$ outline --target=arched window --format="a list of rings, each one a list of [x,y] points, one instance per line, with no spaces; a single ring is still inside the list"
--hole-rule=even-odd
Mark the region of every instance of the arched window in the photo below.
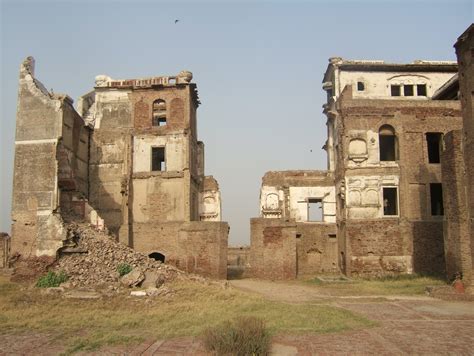
[[[397,138],[393,127],[389,125],[382,125],[379,130],[379,145],[380,161],[394,161],[398,160],[398,155]]]
[[[152,126],[161,126],[166,125],[167,120],[166,113],[166,103],[163,99],[158,99],[153,102],[152,122]]]

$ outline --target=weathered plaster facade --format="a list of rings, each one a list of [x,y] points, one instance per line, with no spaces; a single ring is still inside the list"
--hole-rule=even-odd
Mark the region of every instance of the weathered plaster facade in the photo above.
[[[335,103],[336,117],[330,120],[335,120],[338,144],[335,149],[337,163],[335,172],[338,202],[338,237],[342,255],[345,260],[341,267],[346,274],[420,273],[444,273],[443,237],[442,232],[443,208],[440,156],[441,139],[449,130],[461,128],[459,101],[412,100],[356,99],[352,96],[353,87],[347,87]],[[358,147],[356,152],[366,152],[366,158],[359,154],[355,156],[350,143],[359,139],[363,148]],[[362,130],[367,130],[367,137],[355,136]],[[433,145],[431,140],[432,136],[439,140]],[[384,157],[388,151],[393,151],[388,157]],[[387,146],[386,137],[391,138]]]
[[[125,80],[115,80],[103,75],[97,76],[94,90],[80,98],[76,112],[69,97],[50,94],[34,77],[34,61],[30,58],[21,66],[15,161],[12,250],[26,256],[56,255],[66,238],[61,218],[61,211],[71,210],[89,219],[96,225],[107,228],[119,241],[147,254],[153,254],[188,271],[219,278],[226,278],[228,224],[221,222],[221,204],[219,188],[216,179],[204,176],[204,144],[197,139],[196,113],[199,103],[196,85],[191,83],[192,73],[184,71],[175,76]]]

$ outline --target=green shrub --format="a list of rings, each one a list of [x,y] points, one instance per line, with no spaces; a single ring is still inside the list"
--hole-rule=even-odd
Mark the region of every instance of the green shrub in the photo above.
[[[266,328],[263,320],[253,317],[240,317],[231,322],[228,321],[213,328],[210,328],[205,331],[204,338],[205,345],[208,350],[215,352],[219,355],[264,355],[269,354],[270,342],[270,335]]]
[[[117,266],[117,271],[121,277],[131,272],[132,271],[132,267],[128,264],[126,263],[122,263]]]
[[[57,275],[55,272],[51,271],[45,275],[39,278],[36,284],[36,287],[43,288],[55,287],[59,287],[61,283],[65,282],[68,280],[68,276],[66,275],[64,271],[60,271]]]

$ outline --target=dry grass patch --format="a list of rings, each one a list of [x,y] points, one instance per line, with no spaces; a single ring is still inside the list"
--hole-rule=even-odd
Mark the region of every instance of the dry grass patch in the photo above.
[[[202,335],[207,328],[216,326],[227,320],[242,316],[254,316],[264,320],[270,333],[287,332],[297,333],[306,332],[331,332],[364,327],[374,324],[368,320],[344,310],[328,306],[304,305],[293,305],[268,301],[260,297],[232,289],[224,289],[217,285],[205,285],[193,282],[177,283],[168,285],[176,292],[173,296],[142,299],[122,295],[94,300],[66,299],[60,296],[42,295],[37,288],[26,288],[0,278],[0,333],[38,332],[56,335],[60,341],[65,343],[70,352],[95,350],[104,345],[131,344],[150,339],[164,339],[173,337]]]

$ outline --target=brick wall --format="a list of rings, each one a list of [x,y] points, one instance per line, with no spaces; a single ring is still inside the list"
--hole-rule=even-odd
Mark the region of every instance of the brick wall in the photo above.
[[[462,110],[463,122],[463,132],[464,136],[462,141],[464,156],[464,163],[466,171],[466,181],[465,186],[467,198],[466,204],[469,216],[467,221],[470,238],[470,251],[463,249],[462,255],[464,260],[474,260],[474,93],[474,25],[471,25],[458,39],[455,45],[459,70],[459,85],[461,94],[460,98]],[[474,266],[471,261],[471,283],[474,284],[474,273],[473,268]]]
[[[337,153],[339,162],[336,174],[338,187],[344,187],[343,179],[353,176],[363,176],[394,177],[398,178],[399,210],[399,217],[391,219],[383,218],[371,220],[346,218],[346,208],[338,210],[340,248],[345,249],[347,273],[358,274],[408,273],[422,273],[439,274],[444,272],[445,264],[443,253],[444,245],[442,234],[442,216],[431,215],[430,183],[441,183],[441,164],[429,163],[426,133],[445,133],[461,127],[460,108],[459,102],[450,100],[443,101],[421,100],[381,100],[351,99],[351,88],[347,88],[338,103],[339,115],[337,125],[339,144]],[[399,159],[387,166],[378,162],[378,145],[374,148],[369,145],[378,143],[376,139],[368,140],[368,150],[374,149],[376,153],[369,157],[370,163],[357,165],[349,161],[347,150],[351,132],[370,131],[377,138],[379,128],[386,123],[394,128],[398,142]],[[373,206],[360,206],[361,211],[374,210]]]
[[[352,221],[348,222],[345,227],[345,236],[347,243],[347,248],[346,252],[350,257],[349,259],[348,274],[357,275],[370,275],[390,273],[408,273],[412,271],[411,254],[411,246],[410,235],[408,235],[409,227],[406,223],[401,223],[399,219],[373,219],[375,220]]]
[[[472,266],[471,239],[469,231],[469,213],[467,201],[466,188],[467,181],[465,171],[462,148],[462,132],[459,130],[448,133],[444,138],[445,144],[445,148],[442,154],[442,171],[444,184],[443,195],[445,207],[444,234],[447,278],[452,278],[456,272],[462,272],[466,280],[472,280]]]
[[[338,261],[338,250],[336,234],[336,224],[306,223],[298,223],[296,232],[297,258],[297,276],[321,273],[335,272],[339,272]]]
[[[173,265],[189,273],[194,273],[218,279],[226,279],[227,271],[227,243],[229,227],[227,223],[223,222],[176,222],[144,223],[134,223],[132,232],[133,236],[133,248],[138,251],[148,254],[155,252],[162,253],[165,257],[165,262]]]
[[[296,223],[274,219],[251,218],[251,236],[250,273],[253,277],[267,279],[293,279],[297,277],[296,258]]]

